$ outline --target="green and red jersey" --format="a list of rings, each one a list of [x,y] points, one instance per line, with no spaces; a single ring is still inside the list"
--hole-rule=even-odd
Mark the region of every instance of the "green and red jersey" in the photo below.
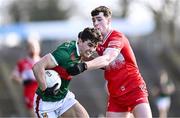
[[[72,78],[71,77],[67,72],[66,69],[71,65],[75,63],[81,62],[80,61],[80,57],[76,41],[69,41],[71,42],[66,42],[57,47],[58,48],[51,53],[51,54],[54,61],[57,65],[55,68],[51,68],[54,70],[58,72],[61,78],[61,85],[60,90],[57,95],[53,96],[45,96],[40,88],[37,89],[36,93],[41,97],[43,101],[52,101],[50,102],[58,101],[64,98],[66,95],[69,89],[69,84]]]

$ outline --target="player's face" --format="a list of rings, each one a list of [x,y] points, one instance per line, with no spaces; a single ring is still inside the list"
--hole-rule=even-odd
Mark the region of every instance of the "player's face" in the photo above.
[[[93,26],[99,30],[100,30],[102,34],[106,34],[108,30],[109,26],[109,23],[110,19],[104,16],[103,12],[101,12],[97,15],[92,17]]]
[[[82,42],[81,40],[79,43],[79,48],[80,54],[88,58],[88,56],[89,58],[96,49],[97,45],[96,45],[89,40]]]

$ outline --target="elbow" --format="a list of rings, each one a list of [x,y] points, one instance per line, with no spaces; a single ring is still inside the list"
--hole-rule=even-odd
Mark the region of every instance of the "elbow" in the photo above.
[[[107,60],[105,60],[103,65],[106,66],[107,66],[111,63]]]
[[[110,56],[106,56],[104,63],[104,66],[108,66],[112,61],[111,57]]]

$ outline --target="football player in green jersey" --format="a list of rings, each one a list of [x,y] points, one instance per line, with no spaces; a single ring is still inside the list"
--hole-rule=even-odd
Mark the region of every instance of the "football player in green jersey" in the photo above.
[[[100,32],[96,29],[92,28],[86,28],[81,32],[79,33],[77,41],[74,41],[66,42],[57,47],[53,52],[47,54],[40,59],[33,67],[33,71],[37,81],[38,81],[39,87],[36,92],[35,98],[34,101],[34,109],[37,116],[38,117],[43,117],[47,116],[52,118],[63,117],[81,117],[85,118],[89,117],[89,116],[87,112],[81,104],[76,100],[74,95],[73,93],[69,91],[69,84],[72,78],[67,71],[67,70],[72,64],[81,62],[82,61],[82,57],[87,57],[91,56],[94,51],[95,51],[98,44],[101,40],[102,37]],[[60,89],[57,90],[59,91],[55,91],[57,84],[51,88],[47,88],[46,86],[45,79],[45,70],[48,69],[52,69],[58,72],[61,78],[61,85]]]

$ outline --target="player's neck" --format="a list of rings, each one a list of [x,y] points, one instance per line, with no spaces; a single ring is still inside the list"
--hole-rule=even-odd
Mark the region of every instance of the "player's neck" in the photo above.
[[[108,38],[112,31],[112,29],[108,28],[110,29],[106,29],[108,30],[104,33],[103,37],[103,41],[104,41]]]
[[[102,33],[104,39],[109,33],[110,31],[111,33],[111,29],[112,30],[110,26],[108,26]]]

